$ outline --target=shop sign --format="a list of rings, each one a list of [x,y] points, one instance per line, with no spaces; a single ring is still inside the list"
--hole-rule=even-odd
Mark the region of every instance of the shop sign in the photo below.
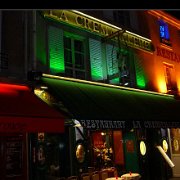
[[[180,127],[180,122],[174,122],[168,121],[170,122],[166,121],[133,121],[133,128],[167,128]]]
[[[118,129],[125,128],[125,121],[114,121],[110,120],[112,121],[108,120],[79,120],[82,126],[88,129]]]
[[[156,50],[157,56],[160,56],[164,58],[168,59],[174,62],[180,63],[180,54],[175,53],[175,52],[168,50],[164,48],[159,47],[157,46]]]
[[[80,124],[85,128],[90,129],[117,129],[132,128],[136,129],[143,128],[175,128],[180,127],[180,122],[162,121],[127,121],[103,120],[79,120]]]
[[[68,10],[44,10],[43,13],[45,17],[49,18],[68,24],[73,26],[78,27],[91,32],[96,33],[102,36],[107,36],[117,32],[120,30],[118,27],[111,25],[105,22],[94,18],[89,16],[84,16],[81,14],[80,13]],[[152,51],[152,45],[151,41],[148,40],[135,34],[127,32],[126,32],[121,36],[119,37],[122,42],[124,41],[126,44],[132,47],[137,48],[143,49],[148,51]],[[115,39],[118,40],[118,38]]]

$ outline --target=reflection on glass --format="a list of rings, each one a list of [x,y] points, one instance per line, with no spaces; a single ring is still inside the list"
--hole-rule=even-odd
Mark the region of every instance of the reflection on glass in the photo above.
[[[85,162],[84,161],[85,157],[85,153],[84,146],[82,144],[78,144],[80,145],[77,145],[76,152],[76,157],[79,163]]]

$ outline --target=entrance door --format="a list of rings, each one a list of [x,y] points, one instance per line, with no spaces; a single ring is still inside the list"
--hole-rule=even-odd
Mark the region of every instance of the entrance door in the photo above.
[[[3,180],[26,180],[27,171],[25,170],[27,169],[26,162],[25,143],[25,135],[19,134],[0,134],[0,179]]]

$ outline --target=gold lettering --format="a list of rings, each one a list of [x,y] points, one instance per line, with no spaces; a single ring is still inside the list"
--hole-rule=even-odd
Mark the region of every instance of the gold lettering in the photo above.
[[[158,46],[157,48],[157,56],[162,56],[161,51],[161,50]]]
[[[68,21],[67,17],[64,11],[63,10],[60,16],[60,19],[65,20],[63,21]]]
[[[81,17],[79,16],[77,16],[76,21],[76,22],[78,25],[82,25],[83,23],[83,21]]]

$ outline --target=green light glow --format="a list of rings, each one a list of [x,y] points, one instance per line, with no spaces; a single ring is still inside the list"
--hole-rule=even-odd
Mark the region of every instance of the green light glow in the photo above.
[[[115,78],[111,80],[110,81],[111,84],[118,84],[119,86],[119,77]]]
[[[146,84],[144,76],[140,74],[136,73],[137,86],[140,88],[145,88]]]
[[[41,22],[41,21],[36,20],[38,21],[37,25],[37,29],[36,34],[37,32],[36,41],[36,56],[38,63],[39,61],[42,66],[47,66],[47,62],[46,49],[46,39],[45,28]]]
[[[135,61],[136,76],[136,80],[138,88],[145,88],[146,86],[146,82],[144,72],[142,67],[141,60],[139,59],[135,59],[134,63]]]
[[[117,47],[113,46],[114,45],[107,44],[106,47],[106,55],[107,67],[107,71],[109,72],[107,72],[109,76],[111,76],[115,74],[119,73],[118,68],[117,53]]]
[[[102,62],[102,55],[101,46],[101,42],[93,39],[89,39],[90,56],[91,66],[91,76],[93,80],[102,80],[103,78]]]
[[[50,70],[52,74],[59,73],[63,73],[65,69],[64,61],[64,57],[63,38],[63,31],[57,28],[53,27],[49,27],[48,35],[49,39],[49,54],[50,66]]]

